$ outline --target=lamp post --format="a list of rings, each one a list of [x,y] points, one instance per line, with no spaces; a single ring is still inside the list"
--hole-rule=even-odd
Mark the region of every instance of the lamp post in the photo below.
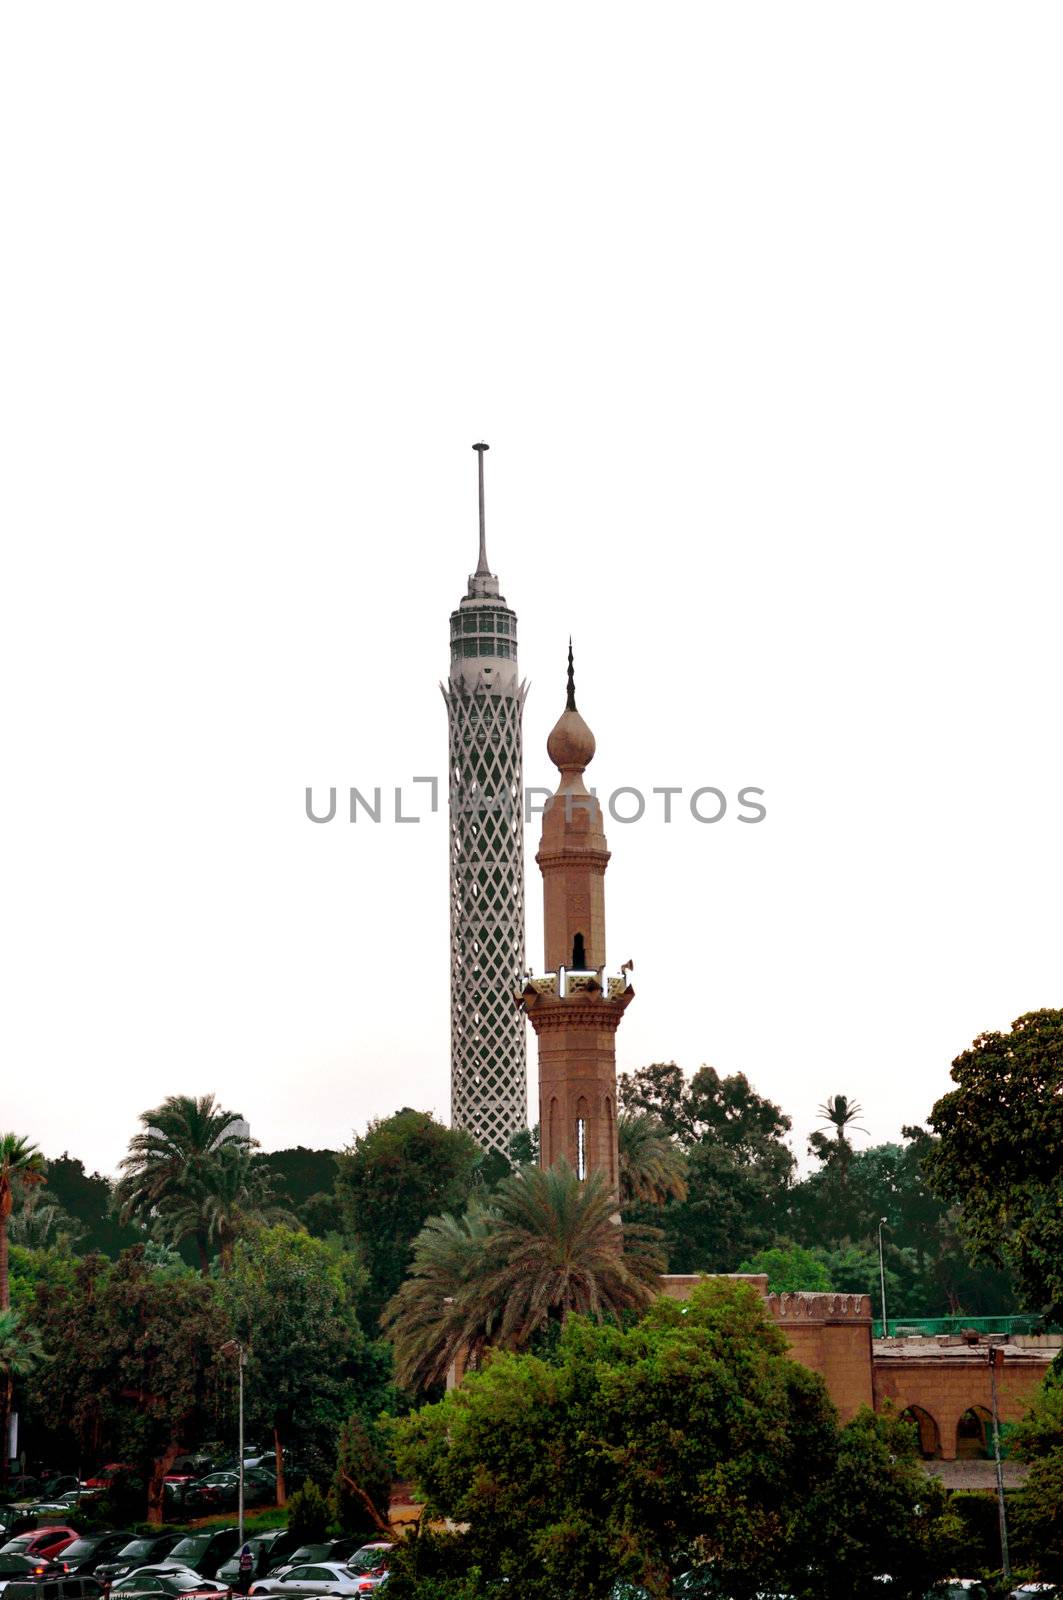
[[[245,1483],[244,1448],[244,1382],[245,1350],[243,1345],[239,1340],[233,1339],[226,1342],[221,1348],[221,1353],[229,1356],[236,1355],[238,1366],[238,1545],[241,1550],[244,1543],[244,1505]]]
[[[1001,1461],[997,1380],[997,1372],[1004,1367],[1004,1348],[999,1346],[989,1348],[990,1381],[991,1385],[993,1436],[996,1480],[997,1484],[998,1513],[1003,1573],[1006,1585],[1010,1586],[1011,1576],[1003,1478]]]
[[[883,1217],[879,1220],[878,1231],[878,1247],[880,1274],[880,1286],[883,1328],[883,1338],[888,1337],[888,1330],[884,1262],[882,1230],[884,1225],[887,1225],[887,1218]]]

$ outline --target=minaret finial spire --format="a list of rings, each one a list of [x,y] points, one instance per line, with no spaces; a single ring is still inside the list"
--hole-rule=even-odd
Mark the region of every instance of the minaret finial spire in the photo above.
[[[490,576],[490,571],[487,561],[486,550],[485,503],[484,484],[484,453],[490,448],[486,442],[482,441],[471,446],[478,455],[479,497],[479,557],[476,572],[476,576]]]
[[[566,710],[573,711],[577,709],[575,700],[574,669],[572,640],[570,635],[568,655],[567,690]]]

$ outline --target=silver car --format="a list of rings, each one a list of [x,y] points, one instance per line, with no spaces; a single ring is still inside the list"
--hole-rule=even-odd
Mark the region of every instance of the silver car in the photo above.
[[[328,1595],[356,1597],[367,1594],[375,1585],[372,1579],[364,1574],[355,1574],[342,1564],[330,1562],[296,1566],[283,1575],[275,1575],[254,1582],[249,1592],[253,1596],[307,1596]]]

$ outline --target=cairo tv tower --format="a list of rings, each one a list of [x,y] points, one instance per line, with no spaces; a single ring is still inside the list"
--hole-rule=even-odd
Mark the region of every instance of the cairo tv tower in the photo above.
[[[526,1022],[514,999],[526,973],[523,808],[522,718],[527,686],[518,676],[516,613],[507,606],[487,562],[484,489],[484,455],[489,446],[482,442],[472,446],[479,458],[479,558],[465,595],[450,616],[450,666],[448,683],[441,687],[448,711],[449,741],[451,1048],[451,1123],[474,1137],[484,1150],[505,1153],[513,1135],[527,1127]]]

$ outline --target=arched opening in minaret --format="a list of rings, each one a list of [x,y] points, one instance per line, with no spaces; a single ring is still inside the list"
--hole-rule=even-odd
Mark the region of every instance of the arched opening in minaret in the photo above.
[[[580,1181],[586,1179],[588,1167],[587,1134],[587,1123],[588,1101],[581,1095],[576,1104],[576,1170],[577,1176]]]
[[[616,1174],[614,1168],[615,1137],[613,1123],[613,1108],[611,1098],[607,1095],[604,1100],[609,1176],[610,1186],[616,1188]]]
[[[587,971],[587,965],[584,936],[580,931],[574,935],[571,969],[575,971]]]

